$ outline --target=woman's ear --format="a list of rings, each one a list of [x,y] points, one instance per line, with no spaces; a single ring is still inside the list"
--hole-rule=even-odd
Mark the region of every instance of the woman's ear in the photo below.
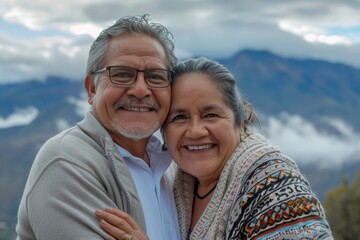
[[[96,92],[95,79],[94,81],[93,75],[88,74],[85,78],[84,84],[86,92],[87,92],[88,98],[88,103],[91,105],[93,101],[94,95],[95,97]]]

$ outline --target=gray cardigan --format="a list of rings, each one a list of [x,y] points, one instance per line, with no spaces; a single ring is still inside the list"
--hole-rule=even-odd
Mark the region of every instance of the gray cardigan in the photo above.
[[[62,132],[47,141],[40,150],[36,157],[30,172],[19,208],[16,231],[18,235],[17,239],[42,239],[46,240],[67,239],[104,239],[108,236],[99,226],[99,221],[95,215],[95,210],[110,207],[118,208],[132,215],[137,223],[145,230],[145,222],[142,207],[131,175],[125,162],[119,154],[113,141],[108,133],[89,111],[82,122],[73,127]]]

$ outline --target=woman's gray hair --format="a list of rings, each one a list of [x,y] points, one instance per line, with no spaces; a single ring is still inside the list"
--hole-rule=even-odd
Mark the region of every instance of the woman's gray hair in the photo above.
[[[215,83],[222,95],[225,103],[233,112],[235,117],[235,125],[246,128],[253,123],[253,115],[255,114],[250,104],[244,98],[239,90],[235,79],[233,75],[226,67],[219,63],[215,61],[202,57],[198,58],[186,60],[179,63],[172,69],[173,74],[172,77],[172,86],[181,75],[189,73],[198,72],[205,74]],[[196,81],[196,77],[192,80]]]
[[[120,35],[141,34],[148,36],[158,41],[163,47],[165,51],[167,62],[169,69],[170,69],[176,64],[177,60],[174,51],[175,46],[173,36],[163,25],[156,23],[149,23],[149,15],[146,14],[141,16],[135,16],[125,17],[118,20],[111,26],[101,32],[94,42],[90,48],[87,63],[86,73],[91,74],[98,70],[102,67],[102,64],[109,40],[115,37]]]

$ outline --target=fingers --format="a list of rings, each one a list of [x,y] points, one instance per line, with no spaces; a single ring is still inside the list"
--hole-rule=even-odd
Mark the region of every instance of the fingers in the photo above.
[[[101,218],[100,225],[101,227],[113,236],[118,237],[118,236],[131,231],[133,229],[132,228],[129,223],[125,219],[118,215],[104,211],[97,210],[95,213],[97,217]]]
[[[102,219],[100,222],[100,224],[101,228],[107,232],[110,236],[109,235],[108,240],[123,239],[124,237],[127,233],[119,228],[113,225]]]
[[[106,212],[113,214],[126,221],[130,226],[132,228],[136,230],[141,229],[140,227],[130,215],[118,209],[112,208],[106,208],[105,211]]]
[[[107,240],[124,239],[124,236],[128,234],[131,235],[133,240],[149,240],[146,234],[135,221],[130,215],[118,209],[110,208],[106,208],[105,211],[98,210],[97,209],[95,213],[98,218],[100,218],[100,224],[101,228],[111,235]]]

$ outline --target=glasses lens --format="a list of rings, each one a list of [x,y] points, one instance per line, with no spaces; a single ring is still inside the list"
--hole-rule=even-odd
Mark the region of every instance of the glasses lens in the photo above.
[[[109,69],[110,75],[110,81],[116,84],[121,85],[132,85],[136,77],[137,72],[136,70],[131,68],[118,66],[119,67],[112,67]]]
[[[147,69],[149,70],[145,70],[145,79],[150,87],[157,88],[167,87],[169,84],[169,75],[170,77],[169,71],[161,69]]]

